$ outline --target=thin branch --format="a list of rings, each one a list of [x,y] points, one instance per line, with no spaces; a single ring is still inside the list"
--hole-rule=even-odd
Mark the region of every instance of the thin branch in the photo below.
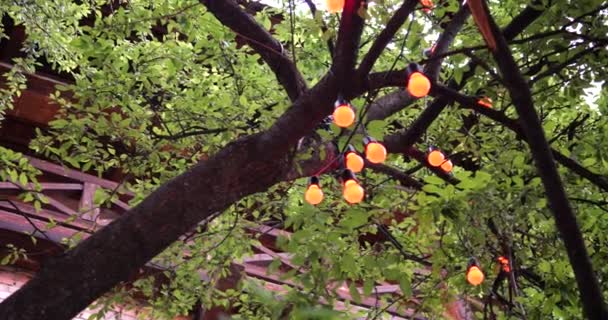
[[[438,94],[448,97],[459,104],[463,107],[471,109],[501,124],[505,127],[516,133],[518,139],[524,139],[524,133],[519,123],[514,119],[508,118],[503,112],[484,107],[477,104],[477,98],[463,95],[452,89],[441,85],[436,85],[433,90]],[[601,175],[592,172],[579,164],[574,160],[564,155],[555,149],[550,149],[556,161],[592,183],[604,191],[608,192],[608,179]]]
[[[444,54],[453,42],[456,36],[470,15],[470,11],[468,10],[468,6],[461,6],[446,27],[444,31],[440,36],[435,46],[432,56]],[[436,81],[438,77],[443,59],[438,59],[426,64],[424,69],[425,73],[432,81]]]
[[[425,266],[430,266],[433,264],[422,258],[416,256],[406,252],[403,247],[398,241],[392,234],[388,228],[382,224],[376,223],[378,229],[393,245],[401,254],[406,260],[417,262]]]
[[[285,53],[282,44],[277,40],[248,14],[233,0],[218,1],[214,0],[200,0],[207,8],[222,24],[231,29],[236,33],[244,38],[251,47],[257,52],[273,71],[281,85],[284,87],[291,100],[294,101],[306,90],[306,84],[304,79],[294,64]]]
[[[365,166],[370,169],[374,171],[382,173],[390,176],[397,180],[404,186],[413,188],[417,190],[421,189],[423,185],[422,183],[416,180],[407,174],[396,168],[387,165],[381,164],[374,164],[366,161]]]
[[[405,0],[402,4],[395,12],[392,17],[391,17],[382,31],[376,38],[368,52],[363,58],[357,71],[357,78],[362,79],[366,77],[381,54],[397,32],[405,22],[407,18],[414,10],[419,0]]]
[[[583,57],[588,54],[592,53],[597,50],[602,48],[594,46],[594,47],[589,48],[578,52],[564,62],[557,64],[540,74],[535,77],[530,81],[530,85],[533,85],[540,80],[546,77],[548,77],[560,72],[565,68],[570,65],[574,63],[579,59]]]
[[[4,201],[10,204],[16,212],[26,219],[30,225],[31,225],[34,230],[32,234],[32,236],[37,233],[41,234],[45,239],[54,244],[55,242],[51,240],[45,232],[36,226],[36,225],[27,214],[22,211],[12,200],[8,199],[2,199],[0,201]]]
[[[317,10],[316,6],[312,0],[304,0],[305,2],[308,6],[314,19],[316,15]],[[334,49],[334,45],[333,41],[330,37],[327,41],[327,44],[330,55],[333,57]],[[328,30],[328,28],[325,22],[326,21],[321,21],[321,31],[325,34]]]
[[[383,119],[395,113],[417,100],[412,97],[404,90],[399,90],[380,98],[369,107],[369,111],[367,117],[367,121]],[[440,37],[436,45],[435,54],[440,55],[444,53],[449,47],[453,41],[456,35],[461,29],[465,22],[469,14],[465,7],[461,7],[458,12],[450,22]],[[436,79],[436,74],[439,71],[442,60],[438,59],[431,62],[425,66],[425,72],[428,72],[431,80]],[[391,77],[385,76],[384,79],[390,80],[389,84],[399,84],[403,85],[403,77],[399,78],[392,75]]]

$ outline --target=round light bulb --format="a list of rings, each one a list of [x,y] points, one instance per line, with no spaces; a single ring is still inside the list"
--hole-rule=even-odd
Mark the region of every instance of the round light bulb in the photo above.
[[[453,162],[452,164],[451,160],[447,160],[443,162],[440,167],[444,172],[449,173],[452,171],[453,167]]]
[[[387,154],[386,148],[380,143],[376,142],[371,142],[367,144],[365,149],[366,157],[371,163],[379,164],[384,162],[386,158]]]
[[[352,171],[352,172],[357,173],[361,171],[364,167],[364,162],[363,158],[356,153],[354,152],[348,152],[346,155],[346,167]]]
[[[320,187],[316,184],[312,184],[310,185],[309,185],[305,193],[305,200],[309,203],[313,205],[317,205],[318,204],[323,200],[324,196],[323,192]]]
[[[356,116],[354,111],[350,106],[346,105],[340,105],[334,110],[333,114],[333,118],[334,122],[337,126],[345,128],[348,127],[354,123],[355,117]]]
[[[352,204],[358,203],[362,201],[364,197],[365,193],[363,188],[354,180],[350,179],[345,182],[343,192],[343,196],[346,201]]]
[[[344,0],[327,0],[326,3],[327,9],[330,13],[334,13],[341,12],[344,6]]]
[[[414,72],[410,75],[407,87],[407,89],[410,95],[414,97],[419,98],[426,96],[429,93],[431,86],[430,80],[423,74],[419,72]]]
[[[476,266],[471,266],[468,270],[466,276],[467,280],[471,285],[475,286],[479,285],[483,282],[485,277],[482,271]]]
[[[443,164],[445,160],[445,156],[444,155],[441,151],[437,150],[432,150],[427,156],[427,160],[430,165],[435,167],[439,167]]]
[[[420,4],[421,4],[423,8],[421,9],[426,13],[430,12],[433,7],[433,3],[432,0],[420,0]]]
[[[480,105],[488,108],[492,108],[492,100],[488,97],[484,97],[480,99],[479,98],[478,103]]]

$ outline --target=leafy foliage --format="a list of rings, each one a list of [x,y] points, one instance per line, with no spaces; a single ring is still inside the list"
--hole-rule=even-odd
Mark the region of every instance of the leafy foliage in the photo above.
[[[526,144],[499,124],[454,104],[435,121],[418,145],[422,150],[432,145],[447,151],[454,159],[465,155],[468,163],[454,168],[459,183],[451,185],[410,159],[390,154],[387,163],[425,183],[421,192],[409,191],[384,175],[367,169],[361,177],[368,196],[364,204],[349,207],[339,196],[340,185],[329,175],[321,177],[327,199],[316,208],[303,202],[304,179],[280,184],[265,192],[240,201],[208,225],[193,231],[154,260],[170,281],[157,288],[152,277],[138,280],[132,288],[149,299],[153,317],[169,317],[190,312],[198,300],[205,306],[234,306],[242,319],[258,318],[327,319],[347,316],[318,306],[320,297],[330,305],[336,301],[338,288],[327,288],[328,282],[347,283],[355,302],[371,295],[374,284],[386,282],[399,284],[403,295],[380,305],[367,316],[376,319],[388,304],[414,306],[417,312],[432,317],[441,313],[446,302],[465,296],[481,304],[486,304],[496,276],[496,257],[510,250],[517,273],[517,297],[494,310],[503,318],[515,317],[572,319],[581,317],[574,277],[552,219]],[[268,67],[229,30],[221,25],[198,1],[182,0],[110,2],[57,0],[53,1],[26,0],[0,5],[0,12],[26,28],[28,39],[22,46],[27,58],[13,60],[15,68],[5,75],[7,85],[0,92],[0,114],[25,87],[24,72],[33,72],[43,56],[56,70],[70,75],[75,81],[58,89],[50,98],[61,106],[61,114],[30,145],[35,151],[83,171],[119,169],[130,176],[127,187],[137,193],[134,204],[163,183],[222,148],[229,141],[268,128],[291,103]],[[604,1],[557,1],[539,4],[547,10],[512,43],[512,50],[534,93],[534,102],[552,147],[599,175],[608,176],[608,138],[606,76],[608,22],[606,9],[587,15]],[[275,8],[265,8],[254,17],[284,45],[308,83],[317,83],[332,62],[325,41],[334,38],[339,18],[318,10],[314,16],[298,3],[293,26],[289,21],[289,3],[281,0]],[[230,274],[230,263],[252,253],[251,247],[260,241],[246,233],[251,221],[288,227],[294,234],[277,242],[300,272],[287,274],[295,286],[276,298],[254,281],[242,283],[238,289],[223,291],[215,289],[217,282]],[[452,79],[469,95],[488,95],[494,102],[493,108],[515,118],[513,104],[496,74],[496,69],[473,22],[467,23],[451,47],[467,54],[450,54],[442,64],[441,81]],[[608,277],[605,261],[608,255],[607,194],[569,170],[559,167],[600,280]],[[411,61],[425,62],[422,50],[431,46],[459,4],[448,0],[427,16],[416,10],[415,18],[400,30],[376,64],[376,71],[405,67]],[[409,126],[428,102],[425,97],[384,120],[370,123],[367,130],[378,139]],[[0,180],[18,183],[36,182],[35,172],[21,156],[0,147]],[[384,0],[369,6],[362,44],[364,54],[401,1]],[[379,234],[378,224],[386,224],[405,252],[426,259],[431,265],[423,271],[420,264],[405,257],[388,243],[374,243],[365,239]],[[491,2],[491,11],[500,25],[507,25],[527,1]],[[489,281],[475,289],[465,282],[464,269],[470,256],[478,259]],[[509,282],[503,282],[493,295],[507,297]],[[128,296],[117,293],[104,302],[122,301]],[[471,58],[482,62],[476,70],[467,69]],[[356,134],[352,143],[361,150],[362,136]],[[355,106],[365,106],[365,96],[352,101]],[[324,132],[320,136],[328,141],[333,136]],[[590,99],[589,90],[600,92]],[[362,293],[353,284],[363,284]],[[391,92],[383,88],[378,96]]]

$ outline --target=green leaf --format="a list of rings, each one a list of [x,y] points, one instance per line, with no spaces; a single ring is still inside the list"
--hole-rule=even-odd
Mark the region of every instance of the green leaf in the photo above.
[[[408,275],[403,277],[402,276],[399,282],[399,286],[401,291],[405,297],[411,297],[412,295],[411,281]]]
[[[357,288],[354,283],[351,282],[349,285],[349,291],[353,299],[356,303],[361,303],[361,297],[359,292]]]
[[[366,129],[368,133],[371,137],[373,137],[378,140],[382,140],[384,136],[384,130],[386,126],[386,122],[383,120],[373,120],[366,124]]]
[[[368,219],[368,213],[363,210],[359,208],[351,208],[345,213],[345,218],[340,221],[339,225],[350,229],[354,229],[363,225],[367,223]]]
[[[27,185],[28,179],[25,173],[22,172],[19,176],[19,184],[24,187],[28,186]]]

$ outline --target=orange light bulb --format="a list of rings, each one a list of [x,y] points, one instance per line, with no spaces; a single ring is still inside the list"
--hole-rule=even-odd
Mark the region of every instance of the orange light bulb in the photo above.
[[[364,162],[363,158],[356,153],[354,152],[348,152],[346,155],[346,167],[352,171],[352,172],[357,173],[361,171],[364,167]]]
[[[344,0],[327,0],[326,3],[327,9],[330,13],[334,13],[341,12],[344,6]]]
[[[335,124],[340,127],[346,128],[353,124],[355,117],[355,113],[353,109],[348,105],[344,104],[339,106],[334,110],[333,115],[333,119]]]
[[[488,97],[482,97],[484,98],[480,98],[477,103],[480,105],[488,108],[492,108],[493,104],[492,100]]]
[[[374,141],[369,143],[368,143],[365,148],[366,158],[371,162],[377,164],[384,162],[386,158],[387,154],[386,148],[380,143]]]
[[[320,185],[314,184],[310,184],[307,189],[305,193],[305,200],[312,205],[316,205],[323,201],[324,196],[323,192],[319,186]]]
[[[468,268],[466,276],[468,282],[472,285],[475,286],[479,285],[483,282],[485,277],[483,273],[480,269],[480,268],[474,265]]]
[[[453,162],[452,164],[451,160],[447,160],[443,162],[440,167],[444,172],[449,173],[452,171],[453,167]]]
[[[427,156],[427,160],[430,165],[435,167],[439,167],[443,164],[445,160],[445,156],[444,155],[441,151],[437,150],[432,150]]]
[[[351,179],[349,179],[344,183],[343,196],[346,201],[352,204],[360,203],[363,199],[365,194],[364,190],[355,180]]]
[[[424,12],[426,13],[430,12],[433,7],[433,2],[430,0],[420,0],[420,4],[422,5],[423,9]]]
[[[502,267],[503,271],[509,273],[511,269],[509,264],[509,260],[503,256],[501,256],[497,258]]]
[[[423,74],[419,72],[414,72],[410,75],[407,86],[407,89],[410,95],[414,97],[419,98],[426,96],[429,93],[431,86],[430,80]]]

